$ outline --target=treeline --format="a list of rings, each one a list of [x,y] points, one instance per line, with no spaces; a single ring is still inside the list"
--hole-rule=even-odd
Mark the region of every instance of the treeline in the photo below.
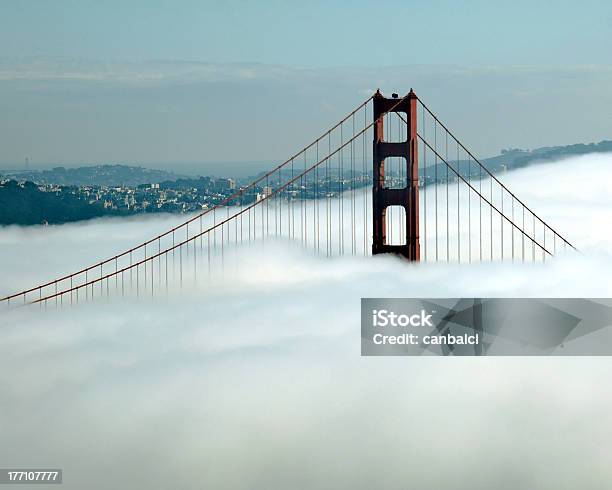
[[[106,209],[100,204],[91,204],[71,194],[62,193],[58,195],[52,192],[44,192],[38,189],[37,185],[31,182],[20,183],[10,180],[0,185],[0,225],[16,224],[20,225],[49,224],[56,224],[89,219],[104,216],[121,214],[120,212]]]
[[[516,168],[523,167],[535,162],[544,161],[553,161],[568,157],[592,153],[597,153],[612,152],[612,141],[606,140],[598,143],[582,144],[576,144],[565,146],[542,148],[533,151],[529,153],[520,155],[514,158],[511,163],[510,168]]]

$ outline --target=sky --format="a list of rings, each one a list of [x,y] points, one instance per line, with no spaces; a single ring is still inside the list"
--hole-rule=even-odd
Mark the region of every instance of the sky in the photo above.
[[[0,167],[22,168],[27,157],[32,167],[54,164],[69,165],[126,162],[181,170],[178,163],[242,161],[277,162],[305,145],[377,89],[405,93],[412,87],[481,156],[490,156],[509,146],[526,148],[610,139],[612,63],[609,47],[612,39],[612,8],[608,2],[512,2],[237,2],[106,2],[72,1],[42,2],[28,1],[0,3],[0,130],[3,134]]]
[[[217,262],[212,276],[154,299],[111,296],[58,310],[18,309],[0,315],[0,440],[0,457],[6,466],[31,465],[33,460],[64,468],[64,488],[176,488],[265,489],[306,488],[399,488],[407,485],[426,488],[509,489],[604,488],[610,480],[610,390],[604,389],[612,373],[610,357],[468,358],[366,358],[360,356],[360,297],[434,297],[610,297],[612,198],[605,183],[612,179],[612,154],[595,154],[508,172],[503,177],[538,213],[576,243],[581,253],[567,253],[540,265],[512,263],[454,264],[408,264],[393,257],[320,257],[287,243],[241,248],[239,262],[226,260],[222,273]],[[162,215],[124,219],[104,219],[46,227],[0,227],[0,291],[7,291],[118,251],[179,221],[183,217]]]
[[[217,2],[189,0],[179,2],[138,0],[127,2],[113,0],[106,2],[71,0],[48,2],[28,0],[19,2],[2,2],[1,56],[59,56],[130,61],[141,61],[154,59],[204,61],[219,63],[243,63],[248,62],[305,67],[368,66],[418,64],[523,64],[590,65],[610,62],[609,42],[612,31],[612,6],[604,0],[577,2],[561,0],[553,3],[540,1],[492,2],[484,0],[452,1],[292,1],[235,1]]]

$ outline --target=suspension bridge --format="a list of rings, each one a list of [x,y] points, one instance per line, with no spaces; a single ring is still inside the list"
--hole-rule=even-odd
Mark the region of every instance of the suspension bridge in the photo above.
[[[187,281],[205,277],[216,267],[222,267],[227,253],[239,253],[241,247],[278,241],[288,241],[322,256],[396,254],[411,262],[444,262],[467,263],[489,261],[542,262],[563,250],[574,247],[483,165],[412,90],[404,96],[385,97],[378,91],[305,147],[274,168],[235,190],[233,194],[172,228],[129,249],[68,274],[46,280],[38,285],[0,298],[0,306],[6,309],[31,304],[63,306],[113,295],[155,296]]]

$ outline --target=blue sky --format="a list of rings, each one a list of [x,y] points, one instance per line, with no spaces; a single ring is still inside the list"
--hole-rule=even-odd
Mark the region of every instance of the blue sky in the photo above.
[[[0,52],[1,56],[64,56],[82,58],[125,60],[171,59],[217,62],[254,62],[303,66],[376,65],[419,63],[448,64],[586,64],[610,62],[610,40],[612,33],[612,3],[608,1],[452,1],[267,1],[179,1],[141,0],[119,1],[61,0],[52,2],[25,0],[11,2],[4,0],[1,7]]]
[[[0,1],[0,131],[4,134],[0,165],[13,166],[29,158],[33,165],[46,162],[69,164],[125,161],[144,164],[153,162],[278,160],[304,145],[377,88],[405,93],[412,86],[480,156],[488,156],[507,146],[528,147],[612,139],[612,54],[612,2],[514,2],[470,1],[387,2],[165,1]],[[234,126],[218,127],[219,118]],[[234,144],[239,133],[243,144]],[[278,135],[272,144],[267,135]]]

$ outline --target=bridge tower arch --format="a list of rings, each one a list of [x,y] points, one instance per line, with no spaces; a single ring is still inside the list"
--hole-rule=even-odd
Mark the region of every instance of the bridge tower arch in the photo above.
[[[399,102],[394,93],[394,98],[386,98],[378,90],[373,98],[374,135],[373,144],[373,234],[372,251],[373,255],[384,253],[396,253],[411,261],[420,261],[419,224],[419,180],[418,157],[417,122],[417,97],[412,88],[408,95]],[[386,229],[386,214],[389,206],[402,206],[405,211],[405,244],[395,245],[388,243]],[[402,157],[406,166],[406,184],[405,188],[393,189],[385,187],[385,159],[391,157]],[[405,113],[406,133],[407,137],[405,141],[391,142],[384,140],[384,115],[391,112]]]

